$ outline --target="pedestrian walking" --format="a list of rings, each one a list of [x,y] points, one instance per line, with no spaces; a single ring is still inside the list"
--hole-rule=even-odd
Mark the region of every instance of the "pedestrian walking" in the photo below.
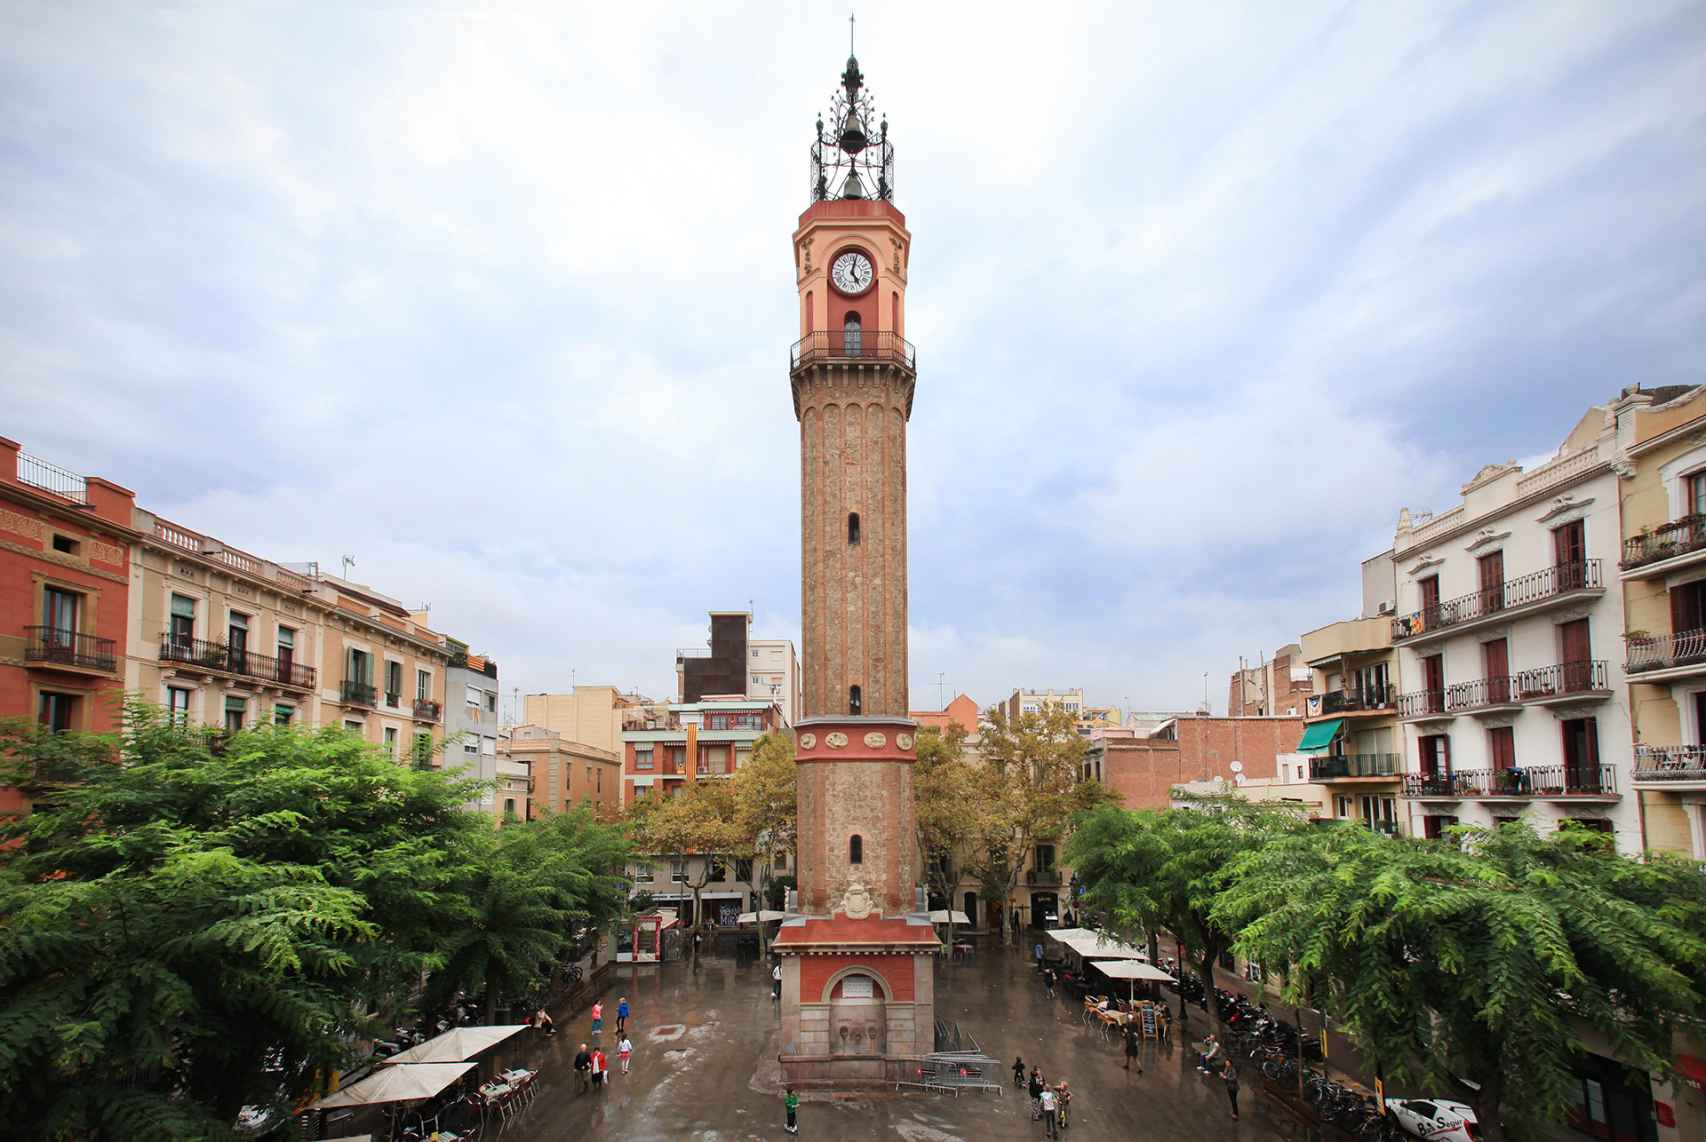
[[[583,1094],[589,1087],[592,1057],[588,1050],[588,1045],[583,1042],[574,1058],[574,1068],[576,1072],[580,1090]]]
[[[621,1034],[618,1046],[618,1051],[622,1073],[626,1075],[630,1072],[630,1064],[633,1048],[632,1042],[625,1034]]]
[[[1165,1005],[1157,1003],[1156,1010],[1156,1030],[1159,1043],[1170,1045],[1170,1027],[1171,1017]]]
[[[1056,1089],[1058,1127],[1063,1130],[1070,1125],[1070,1108],[1071,1094],[1068,1081],[1062,1080]]]
[[[554,1023],[549,1013],[541,1006],[534,1016],[534,1027],[549,1035],[555,1035]]]
[[[621,996],[617,1008],[617,1030],[619,1035],[625,1033],[627,1021],[631,1012],[630,1006],[626,996]]]
[[[1046,993],[1049,998],[1055,998],[1055,990],[1056,974],[1052,968],[1045,968],[1043,973],[1044,977],[1044,984]]]
[[[1020,921],[1017,909],[1013,909],[1009,914],[1009,918],[1011,926],[1011,930],[1016,938],[1020,930]]]
[[[1124,1028],[1124,1041],[1125,1069],[1131,1070],[1134,1064],[1139,1075],[1144,1074],[1139,1057],[1139,1031],[1135,1023],[1128,1023]]]
[[[601,1001],[595,1001],[591,1009],[591,1034],[595,1037],[601,1035],[603,1019],[603,1005]]]
[[[784,1106],[786,1118],[785,1129],[787,1133],[798,1134],[797,1113],[800,1098],[791,1086],[786,1089],[784,1100]]]
[[[1013,1086],[1016,1088],[1023,1086],[1025,1081],[1025,1065],[1021,1057],[1016,1057],[1012,1066],[1013,1076]]]
[[[603,1089],[607,1073],[607,1064],[606,1057],[601,1048],[595,1048],[592,1054],[591,1068],[593,1084],[595,1088]]]
[[[778,962],[773,965],[771,976],[772,982],[773,1000],[780,1002],[782,986],[782,973],[779,961]]]
[[[1033,1066],[1030,1072],[1027,1088],[1032,1106],[1032,1117],[1033,1121],[1041,1119],[1041,1096],[1044,1089],[1044,1081],[1039,1067]]]
[[[1057,1096],[1052,1088],[1045,1087],[1040,1094],[1040,1102],[1045,1131],[1045,1138],[1058,1138]]]
[[[1033,954],[1036,965],[1039,971],[1043,968],[1044,953],[1043,944],[1039,941],[1034,944]]]
[[[1221,1076],[1225,1084],[1231,1111],[1231,1116],[1234,1121],[1239,1120],[1238,1106],[1239,1080],[1236,1068],[1232,1060],[1228,1058],[1223,1061]]]

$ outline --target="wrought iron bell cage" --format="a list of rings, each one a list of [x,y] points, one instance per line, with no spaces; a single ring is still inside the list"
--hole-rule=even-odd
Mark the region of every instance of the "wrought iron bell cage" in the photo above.
[[[828,127],[820,114],[816,122],[816,137],[811,149],[811,191],[813,200],[854,199],[892,200],[895,185],[893,145],[889,142],[886,117],[879,117],[872,99],[863,89],[863,79],[856,58],[849,56],[841,85],[831,101]]]

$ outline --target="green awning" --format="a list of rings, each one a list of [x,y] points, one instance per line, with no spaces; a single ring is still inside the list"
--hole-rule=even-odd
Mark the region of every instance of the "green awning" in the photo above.
[[[1344,724],[1344,719],[1334,719],[1308,725],[1295,752],[1306,753],[1317,753],[1324,752],[1338,735]]]

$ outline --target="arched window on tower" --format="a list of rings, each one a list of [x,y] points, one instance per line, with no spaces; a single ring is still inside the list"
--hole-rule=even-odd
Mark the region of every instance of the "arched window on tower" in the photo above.
[[[848,544],[855,547],[860,543],[861,535],[861,525],[860,516],[856,511],[848,515]]]
[[[849,864],[862,864],[862,839],[861,835],[853,834],[849,840]]]
[[[900,299],[898,291],[892,291],[891,296],[891,316],[890,327],[895,337],[903,337],[903,331],[901,326]]]
[[[814,330],[813,291],[808,290],[805,296],[805,306],[804,321],[805,331],[809,336]]]
[[[860,715],[862,711],[862,697],[861,688],[857,685],[852,685],[849,690],[849,713],[853,715]]]
[[[844,321],[843,337],[844,353],[848,356],[860,356],[862,347],[862,327],[858,313],[848,313]]]

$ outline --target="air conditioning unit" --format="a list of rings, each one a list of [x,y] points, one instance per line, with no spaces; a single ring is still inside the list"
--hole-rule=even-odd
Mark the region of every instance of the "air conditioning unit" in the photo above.
[[[1394,612],[1394,607],[1392,603],[1388,602],[1383,602],[1379,604],[1377,613],[1381,615],[1388,615]]]

